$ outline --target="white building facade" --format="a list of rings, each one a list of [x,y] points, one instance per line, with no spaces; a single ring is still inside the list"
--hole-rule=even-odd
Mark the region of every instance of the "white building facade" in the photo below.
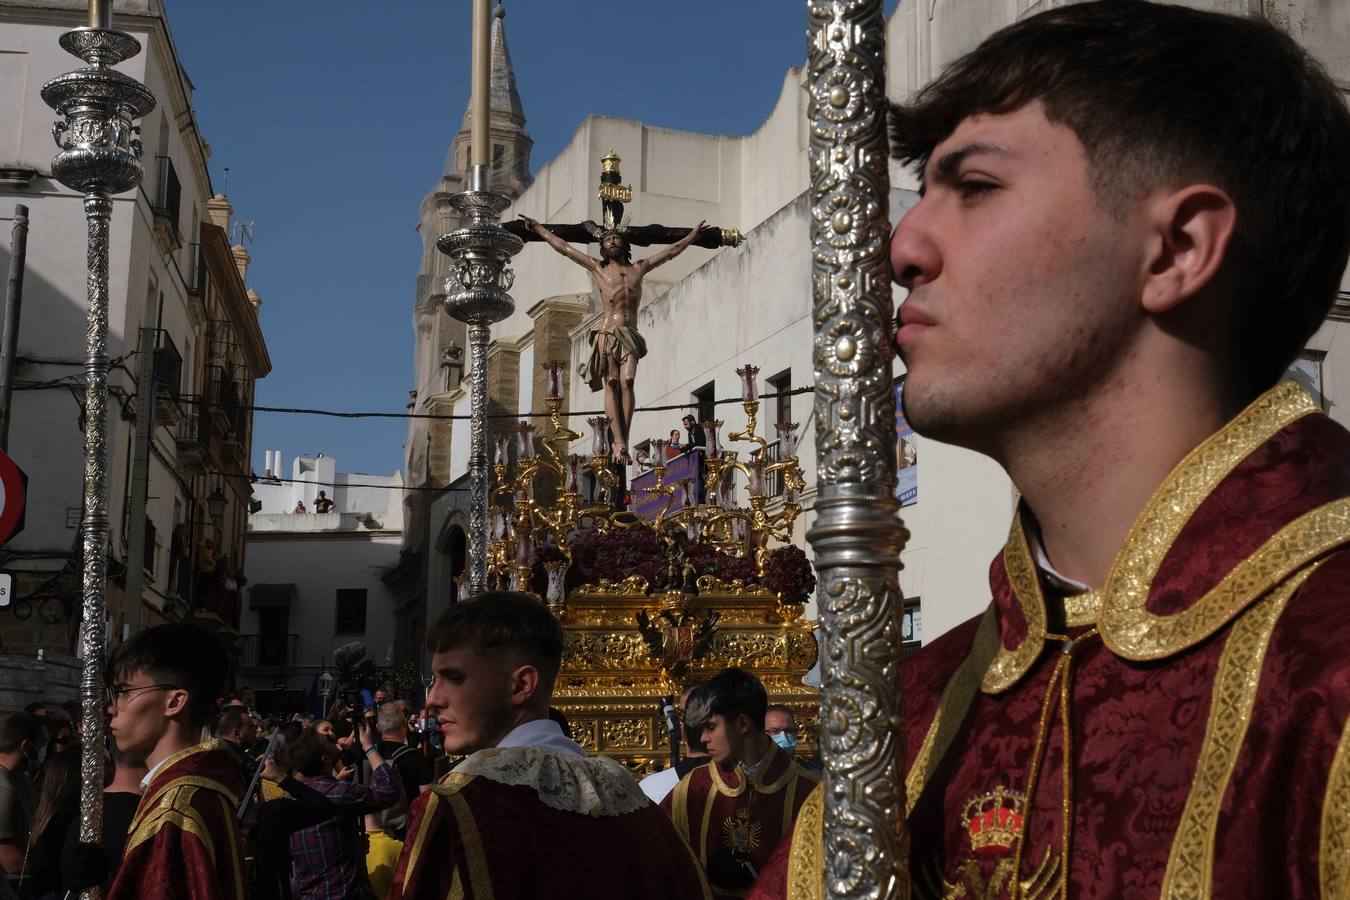
[[[144,49],[117,69],[147,85],[157,107],[139,123],[145,175],[141,186],[112,198],[109,280],[109,442],[110,520],[108,605],[114,642],[123,634],[127,573],[138,566],[144,575],[137,620],[142,627],[198,614],[233,638],[237,597],[230,586],[242,563],[253,384],[271,369],[258,318],[261,299],[246,287],[248,251],[229,245],[230,202],[212,191],[207,165],[209,153],[193,108],[193,88],[175,48],[162,0],[117,0],[113,26],[134,36]],[[58,46],[60,34],[88,21],[84,0],[0,0],[0,233],[0,272],[9,269],[9,239],[16,202],[29,206],[26,260],[9,452],[30,477],[25,530],[0,551],[0,566],[15,574],[15,602],[0,612],[0,634],[7,649],[73,647],[80,609],[78,532],[82,501],[86,271],[86,223],[82,199],[51,177],[53,112],[38,95],[44,82],[84,64]],[[132,488],[138,393],[153,391],[145,507],[133,509]],[[141,330],[151,328],[152,380],[138,386]],[[202,578],[200,553],[209,540],[218,568]],[[204,500],[218,490],[226,499],[219,517],[211,515]],[[132,550],[138,526],[144,529],[144,551]]]
[[[398,472],[388,476],[336,472],[336,459],[320,455],[315,458],[296,457],[286,473],[273,481],[262,479],[252,487],[260,507],[249,516],[246,599],[241,614],[239,685],[262,691],[277,689],[305,692],[325,666],[331,667],[335,648],[356,640],[365,643],[368,655],[382,666],[391,657],[394,632],[394,596],[380,578],[399,562],[403,528],[403,478]],[[282,455],[268,451],[269,462]],[[295,512],[302,503],[306,512]]]

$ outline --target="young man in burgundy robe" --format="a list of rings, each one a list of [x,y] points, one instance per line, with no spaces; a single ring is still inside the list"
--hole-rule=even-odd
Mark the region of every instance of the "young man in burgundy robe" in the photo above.
[[[906,820],[915,897],[1344,898],[1350,890],[1350,463],[1350,435],[1284,373],[1330,312],[1350,251],[1350,117],[1339,90],[1289,36],[1262,20],[1124,0],[1054,8],[997,32],[893,115],[894,153],[922,167],[925,191],[894,232],[889,253],[897,282],[906,289],[896,341],[907,370],[904,411],[918,433],[985,452],[1006,468],[1021,496],[1006,546],[990,567],[991,607],[906,660]],[[804,808],[794,839],[751,896],[819,896],[822,883],[822,791]]]
[[[121,754],[144,756],[149,771],[142,783],[144,790],[128,833],[121,861],[110,861],[116,872],[107,900],[154,897],[172,900],[242,900],[247,892],[242,843],[236,824],[236,809],[246,786],[231,754],[218,739],[199,744],[202,728],[223,691],[228,662],[217,636],[193,624],[177,623],[145,629],[121,646],[110,661],[109,730]]]
[[[716,898],[741,898],[790,828],[801,806],[817,780],[774,743],[764,729],[768,702],[765,688],[755,676],[739,668],[727,668],[715,676],[692,694],[685,710],[686,726],[700,731],[711,760],[686,774],[662,803],[682,837],[688,840],[704,867]]]
[[[525,594],[493,592],[451,606],[427,633],[434,680],[426,702],[435,709],[447,754],[470,754],[439,783],[417,797],[410,808],[404,848],[396,870],[391,900],[580,897],[597,900],[639,897],[655,900],[694,900],[710,896],[699,865],[664,813],[650,802],[620,764],[603,757],[590,758],[549,719],[548,708],[562,656],[563,630],[540,600]]]

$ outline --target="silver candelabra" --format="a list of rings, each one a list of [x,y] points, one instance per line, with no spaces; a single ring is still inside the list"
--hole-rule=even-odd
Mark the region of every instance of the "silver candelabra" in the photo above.
[[[83,194],[87,226],[87,311],[85,375],[85,425],[82,536],[82,620],[80,629],[83,657],[81,692],[83,733],[80,805],[80,840],[97,843],[101,840],[104,763],[104,674],[107,632],[106,589],[106,557],[109,533],[109,483],[107,442],[109,261],[110,196],[135,187],[142,179],[141,146],[134,123],[155,108],[154,96],[143,84],[111,67],[139,53],[141,44],[128,34],[111,29],[112,0],[89,0],[89,24],[63,33],[59,45],[88,65],[48,81],[40,91],[45,102],[60,114],[52,133],[60,150],[52,161],[52,173],[63,185]],[[83,896],[96,899],[100,889],[91,887]]]
[[[467,325],[471,365],[470,520],[468,551],[470,596],[477,596],[487,590],[489,474],[486,428],[487,396],[487,354],[491,325],[510,316],[515,304],[508,293],[515,275],[506,262],[523,248],[523,241],[499,226],[497,217],[511,204],[508,198],[490,191],[487,165],[473,166],[471,189],[452,196],[451,203],[468,220],[464,226],[439,237],[437,247],[456,261],[451,275],[446,279],[446,313]]]

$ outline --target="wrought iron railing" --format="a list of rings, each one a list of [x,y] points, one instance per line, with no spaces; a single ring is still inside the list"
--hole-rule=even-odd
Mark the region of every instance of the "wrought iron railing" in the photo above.
[[[167,156],[157,156],[158,172],[156,191],[151,210],[158,216],[164,216],[172,226],[172,233],[176,236],[179,232],[179,219],[181,203],[181,185],[171,158]]]
[[[180,395],[182,372],[182,357],[171,337],[164,332],[161,345],[155,352],[155,362],[154,371],[157,390],[162,395],[166,395],[176,400]]]
[[[240,635],[241,654],[240,661],[242,665],[268,666],[277,666],[292,665],[296,664],[299,634],[262,633]]]

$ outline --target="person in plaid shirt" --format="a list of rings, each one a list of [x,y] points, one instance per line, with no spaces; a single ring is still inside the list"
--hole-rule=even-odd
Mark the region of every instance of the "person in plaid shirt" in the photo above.
[[[297,899],[302,900],[377,900],[366,873],[362,825],[365,814],[379,811],[393,804],[399,797],[400,789],[393,768],[379,755],[378,738],[373,715],[359,720],[358,736],[371,768],[370,784],[366,785],[340,780],[332,775],[339,758],[336,745],[327,738],[311,733],[302,736],[292,748],[292,760],[307,784],[328,798],[337,810],[330,820],[295,833],[291,839]]]

